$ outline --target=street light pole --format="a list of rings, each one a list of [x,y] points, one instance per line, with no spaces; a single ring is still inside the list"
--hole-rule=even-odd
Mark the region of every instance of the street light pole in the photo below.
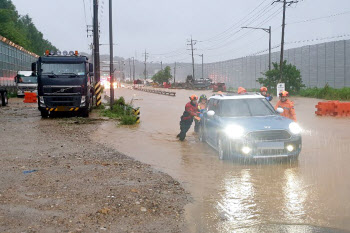
[[[113,109],[114,95],[114,76],[113,57],[113,39],[112,14],[112,0],[109,0],[109,31],[110,49],[110,107],[111,111]]]
[[[264,28],[248,27],[241,27],[244,29],[255,29],[262,30],[268,33],[269,33],[269,70],[271,70],[271,48],[272,50],[271,45],[272,38],[271,36],[272,32],[271,27],[270,25],[269,28]]]
[[[203,67],[204,59],[204,55],[202,54],[200,55],[199,55],[202,59],[202,68],[201,66],[202,72],[202,79],[204,79],[204,67],[203,69],[204,65]]]

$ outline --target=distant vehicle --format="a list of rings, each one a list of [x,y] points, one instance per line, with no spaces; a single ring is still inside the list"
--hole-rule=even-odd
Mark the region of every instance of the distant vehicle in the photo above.
[[[0,88],[1,105],[2,106],[6,106],[8,103],[8,97],[7,90],[2,88]]]
[[[283,112],[283,108],[276,111],[267,99],[260,94],[252,94],[240,95],[236,94],[231,96],[216,95],[210,98],[208,104],[208,109],[201,121],[201,125],[199,135],[199,139],[207,143],[219,152],[219,159],[241,159],[246,160],[252,159],[275,158],[286,158],[297,159],[301,151],[302,146],[301,129],[298,124],[287,118],[278,115]]]
[[[84,117],[88,117],[93,105],[93,95],[94,91],[93,86],[93,65],[88,62],[88,58],[85,56],[80,56],[77,51],[68,53],[64,51],[62,56],[60,52],[53,54],[46,51],[46,55],[39,57],[38,61],[32,64],[32,71],[37,72],[38,80],[38,107],[43,118],[47,117],[51,114],[57,112],[74,112]]]
[[[209,79],[195,79],[191,76],[193,75],[188,75],[186,79],[186,89],[197,90],[209,90],[211,85],[211,80]]]
[[[226,87],[225,83],[216,83],[212,85],[213,91],[216,92],[220,91],[222,92],[226,92]]]
[[[37,93],[37,76],[32,74],[34,73],[31,71],[18,71],[14,81],[15,81],[17,89],[17,97],[23,97],[25,94],[25,92],[32,92]]]

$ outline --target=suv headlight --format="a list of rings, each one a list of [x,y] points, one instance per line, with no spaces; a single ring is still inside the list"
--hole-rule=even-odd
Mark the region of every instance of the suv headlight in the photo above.
[[[238,125],[229,125],[224,129],[226,130],[224,130],[226,134],[229,138],[234,139],[241,138],[244,134],[244,128]]]
[[[297,124],[298,123],[293,122],[291,124],[290,122],[289,128],[291,132],[291,133],[296,134],[300,134],[302,131],[301,127]]]

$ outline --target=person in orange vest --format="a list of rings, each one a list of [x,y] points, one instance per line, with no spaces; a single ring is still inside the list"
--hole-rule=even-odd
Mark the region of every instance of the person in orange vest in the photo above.
[[[265,87],[261,87],[260,90],[261,95],[265,97],[268,101],[272,101],[273,97],[269,94],[267,93],[268,89]]]
[[[185,110],[182,116],[181,115],[180,128],[180,132],[177,136],[177,139],[178,137],[180,141],[183,141],[185,139],[186,135],[192,124],[194,118],[199,119],[200,119],[198,116],[199,112],[198,111],[198,105],[197,100],[198,102],[198,98],[196,95],[192,95],[190,98],[190,102],[187,103],[185,107]]]
[[[294,107],[294,103],[288,99],[287,98],[289,95],[290,94],[286,91],[284,91],[280,93],[280,99],[277,103],[275,107],[276,111],[278,109],[276,108],[281,108],[285,111],[284,112],[280,114],[280,115],[290,119],[296,122],[296,120],[297,122],[296,115]]]
[[[245,88],[241,87],[239,87],[237,93],[240,94],[246,94],[247,92]]]

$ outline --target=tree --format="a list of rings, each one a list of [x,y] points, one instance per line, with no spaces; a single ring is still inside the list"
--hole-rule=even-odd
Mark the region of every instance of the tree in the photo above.
[[[287,61],[284,61],[283,66],[283,71],[282,80],[280,80],[280,68],[279,64],[275,63],[273,63],[273,69],[262,74],[266,77],[263,77],[259,78],[258,81],[262,85],[267,87],[270,91],[271,92],[275,92],[278,83],[285,83],[285,87],[288,92],[292,94],[298,93],[305,85],[303,84],[300,71],[295,66],[291,64],[287,64]]]
[[[156,73],[152,78],[153,81],[159,84],[163,84],[164,82],[168,83],[172,78],[171,72],[171,68],[168,66],[166,66],[164,70],[161,70]]]
[[[31,19],[28,15],[20,16],[17,11],[11,0],[0,0],[0,35],[5,37],[28,50],[35,53],[39,55],[43,54],[47,49],[57,51],[57,48],[50,43],[50,42],[43,38],[43,34],[36,28]]]

